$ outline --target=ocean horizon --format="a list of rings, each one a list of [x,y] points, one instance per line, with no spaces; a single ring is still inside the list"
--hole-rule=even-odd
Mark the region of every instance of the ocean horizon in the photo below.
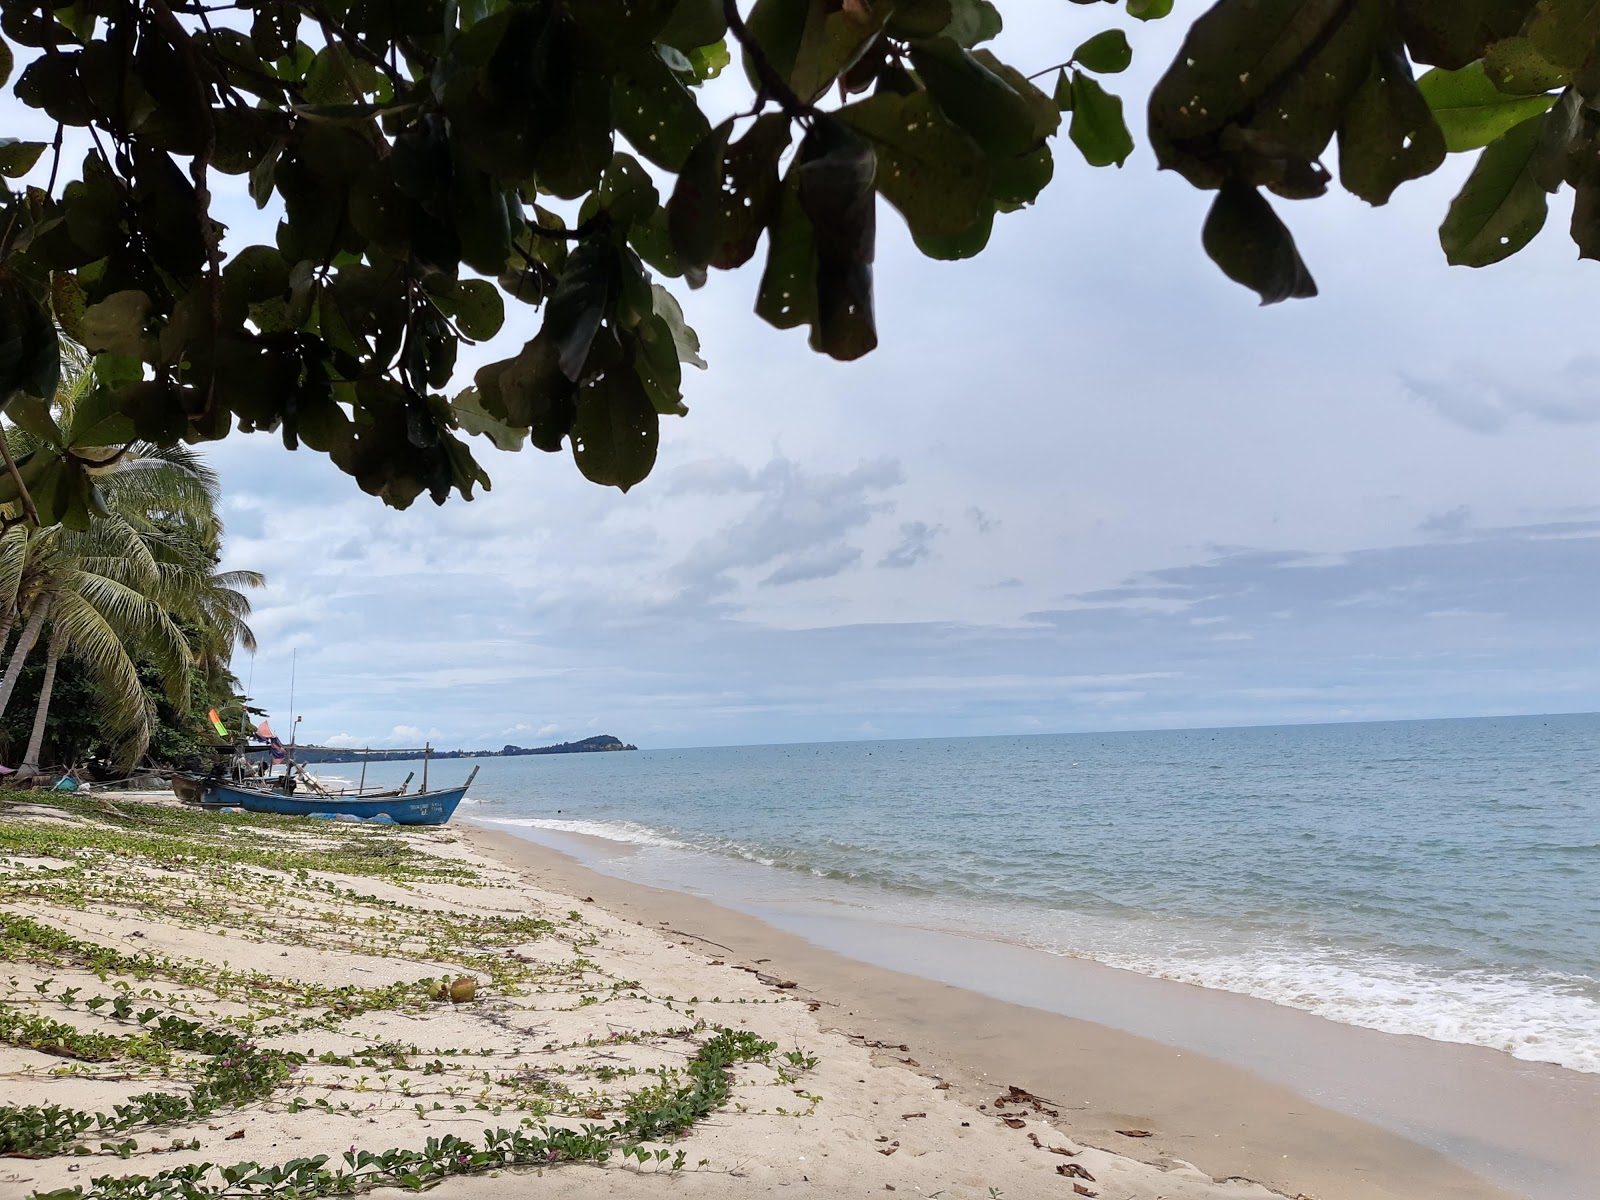
[[[511,832],[604,839],[618,850],[606,869],[635,881],[704,892],[710,879],[784,905],[820,905],[878,923],[982,937],[1270,1001],[1347,1024],[1486,1048],[1587,1073],[1600,1070],[1600,713],[1535,716],[766,745],[487,759],[463,816]],[[370,767],[369,782],[411,768],[396,762]]]

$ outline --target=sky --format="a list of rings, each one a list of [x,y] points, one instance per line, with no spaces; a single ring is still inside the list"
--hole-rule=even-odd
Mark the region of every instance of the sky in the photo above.
[[[495,487],[475,500],[392,512],[311,451],[288,453],[272,435],[235,436],[206,450],[224,477],[228,565],[265,571],[252,622],[261,648],[234,668],[285,735],[293,702],[301,742],[355,745],[528,746],[607,733],[646,747],[1430,717],[1600,709],[1594,597],[1600,584],[1600,368],[1591,333],[1599,263],[1580,263],[1565,230],[1571,199],[1558,198],[1544,234],[1512,261],[1480,271],[1446,266],[1435,229],[1470,163],[1459,157],[1379,210],[1345,195],[1278,205],[1321,289],[1320,298],[1265,308],[1208,263],[1198,239],[1209,197],[1156,167],[1143,141],[1142,97],[1176,48],[1187,6],[1166,22],[1140,28],[1107,6],[1010,4],[997,53],[1028,71],[1050,65],[1107,24],[1129,23],[1136,67],[1109,84],[1126,95],[1139,148],[1123,169],[1092,170],[1059,138],[1056,179],[1035,207],[1000,218],[988,250],[964,264],[921,259],[892,209],[880,208],[876,283],[880,349],[857,364],[834,364],[751,313],[760,260],[680,296],[710,369],[686,372],[687,418],[665,418],[656,472],[627,495],[584,482],[567,454],[503,453],[472,439]],[[514,306],[504,334],[464,355],[462,377],[531,337],[537,316]],[[235,197],[223,205],[233,246],[270,238],[270,226]]]

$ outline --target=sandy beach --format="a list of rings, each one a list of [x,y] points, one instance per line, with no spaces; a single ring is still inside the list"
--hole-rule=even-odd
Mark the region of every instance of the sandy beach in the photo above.
[[[342,1188],[436,1184],[441,1196],[521,1196],[540,1186],[564,1197],[914,1194],[978,1200],[1067,1195],[1153,1200],[1289,1196],[1325,1200],[1494,1200],[1512,1195],[1415,1141],[1323,1106],[1247,1070],[1110,1028],[861,963],[702,900],[607,879],[530,842],[466,826],[405,830],[198,813],[162,799],[19,799],[0,801],[0,952],[4,952],[0,1195],[153,1196],[179,1172],[194,1195],[326,1195]],[[103,1116],[76,1127],[66,1110]]]

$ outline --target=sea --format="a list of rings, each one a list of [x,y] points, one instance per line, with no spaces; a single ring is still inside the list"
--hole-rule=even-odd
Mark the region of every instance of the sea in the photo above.
[[[603,869],[643,882],[701,892],[713,878],[777,902],[822,902],[877,922],[1002,941],[1158,977],[1251,996],[1352,1025],[1480,1047],[1600,1074],[1600,714],[1354,724],[774,745],[486,759],[462,817],[544,841],[578,833],[616,846]],[[369,777],[401,776],[415,764],[374,764]],[[432,768],[441,783],[471,764],[447,761]]]

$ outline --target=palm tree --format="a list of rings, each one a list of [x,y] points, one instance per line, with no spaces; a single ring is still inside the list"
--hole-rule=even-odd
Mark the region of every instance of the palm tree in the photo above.
[[[155,665],[167,696],[180,711],[187,711],[194,669],[208,686],[221,681],[236,642],[253,651],[255,639],[245,622],[251,608],[241,589],[262,584],[259,573],[217,571],[222,529],[216,510],[217,478],[188,447],[163,448],[136,441],[119,449],[83,448],[78,442],[105,427],[106,406],[84,401],[95,394],[87,356],[69,355],[53,413],[58,440],[15,428],[0,430],[17,459],[36,451],[60,453],[67,447],[86,462],[102,514],[79,530],[58,524],[30,530],[16,525],[0,536],[0,619],[22,628],[0,684],[0,715],[5,712],[24,664],[48,626],[47,660],[32,731],[22,765],[23,775],[37,770],[59,662],[68,655],[96,682],[106,728],[123,762],[131,766],[149,745],[153,716],[137,666],[141,660]]]

